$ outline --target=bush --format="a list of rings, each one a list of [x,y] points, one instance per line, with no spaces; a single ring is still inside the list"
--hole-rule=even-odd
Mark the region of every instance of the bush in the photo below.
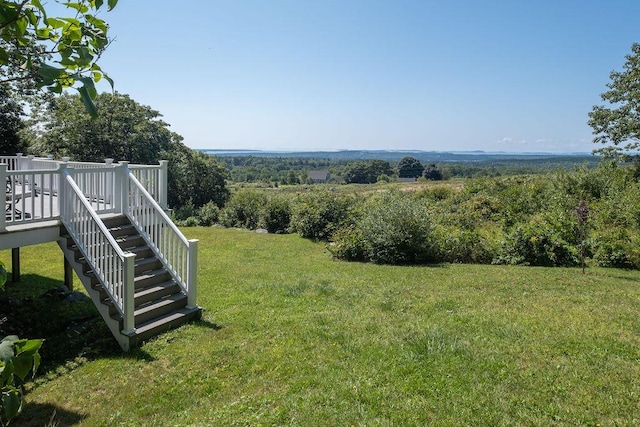
[[[527,222],[516,225],[506,237],[500,254],[493,262],[520,265],[549,266],[575,266],[580,264],[580,256],[578,248],[569,240],[576,237],[576,233],[567,237],[566,230],[561,229],[540,216],[535,216]]]
[[[263,207],[267,202],[267,196],[262,192],[251,189],[241,189],[232,195],[229,201],[223,210],[220,216],[221,223],[227,227],[239,227],[251,229],[255,229],[259,227],[260,213]]]
[[[360,260],[366,260],[381,264],[404,264],[434,261],[438,258],[435,251],[434,236],[427,209],[424,205],[408,196],[397,192],[387,192],[373,197],[366,201],[362,212],[362,216],[353,227],[344,229],[335,235],[330,249],[335,256],[343,259]]]
[[[269,199],[261,211],[260,216],[260,226],[266,229],[270,233],[278,233],[283,234],[288,232],[291,220],[291,204],[289,199],[285,196],[274,196]]]
[[[329,240],[333,233],[342,226],[344,225],[349,217],[350,200],[346,197],[331,193],[327,191],[321,191],[304,194],[298,197],[293,206],[291,216],[291,228],[302,237],[323,240]]]
[[[219,218],[220,211],[219,207],[214,203],[216,202],[211,201],[202,206],[198,211],[198,217],[201,225],[206,226],[210,226],[218,222]]]
[[[628,268],[640,268],[640,254],[639,252],[640,238],[636,235],[623,228],[614,228],[614,229],[598,232],[592,241],[593,259],[596,265],[603,267]]]
[[[441,226],[436,229],[438,251],[440,259],[445,262],[456,263],[472,263],[489,264],[498,254],[498,246],[495,241],[481,234],[478,229],[466,229],[458,227],[446,226],[448,227]]]

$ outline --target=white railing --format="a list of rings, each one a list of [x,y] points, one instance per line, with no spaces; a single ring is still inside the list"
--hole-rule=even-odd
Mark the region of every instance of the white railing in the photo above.
[[[73,172],[74,180],[94,209],[100,214],[116,212],[116,206],[114,205],[115,183],[117,167],[112,165],[88,168],[90,167],[77,168],[75,165],[68,164],[68,166]]]
[[[8,171],[4,172],[0,170],[0,183],[5,182],[5,214],[4,219],[6,223],[19,223],[44,221],[59,218],[59,204],[55,197],[50,193],[44,192],[41,183],[50,182],[58,178],[58,171],[44,170]],[[5,165],[0,165],[3,169]]]
[[[105,159],[105,163],[73,162],[66,158],[61,161],[43,157],[25,156],[19,154],[15,156],[0,156],[0,184],[7,183],[5,194],[5,214],[0,220],[0,233],[9,225],[30,223],[60,218],[59,209],[59,198],[61,175],[58,169],[63,165],[75,171],[74,176],[77,183],[94,208],[100,213],[121,212],[124,188],[116,184],[118,178],[115,172],[119,165],[111,159]],[[130,169],[156,199],[163,209],[167,209],[167,161],[161,161],[159,165],[127,165]]]
[[[182,288],[188,296],[188,306],[192,307],[196,306],[197,286],[197,239],[188,240],[170,219],[160,205],[154,199],[136,177],[134,171],[127,171],[127,165],[123,164],[124,169],[127,173],[128,183],[124,185],[129,187],[125,210],[132,223],[138,230],[147,243],[151,247],[175,280]]]
[[[163,209],[167,209],[167,178],[168,160],[161,160],[159,167],[155,165],[129,165],[130,171],[149,193],[158,203]]]
[[[16,156],[0,156],[0,164],[6,164],[9,171],[16,170],[18,169],[18,157]]]
[[[61,189],[63,193],[61,211],[61,219],[68,232],[77,244],[88,265],[96,275],[118,311],[123,316],[124,322],[123,333],[128,333],[134,330],[134,264],[135,254],[124,252],[119,246],[85,196],[83,192],[73,179],[72,173],[64,166],[62,172],[64,185]]]

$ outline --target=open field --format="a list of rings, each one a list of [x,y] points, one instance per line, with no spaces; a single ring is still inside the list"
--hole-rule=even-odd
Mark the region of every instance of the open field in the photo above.
[[[199,304],[205,308],[203,320],[162,335],[126,355],[115,351],[81,356],[53,368],[30,385],[24,413],[15,425],[45,425],[55,409],[59,425],[304,425],[638,425],[640,419],[640,272],[611,269],[588,269],[584,276],[579,269],[460,265],[404,267],[335,262],[323,246],[292,235],[269,235],[222,228],[186,228],[187,237],[200,239]],[[62,284],[62,254],[54,244],[22,249],[24,283]],[[10,267],[10,252],[2,251],[0,260]],[[10,292],[25,293],[15,285],[8,286]]]

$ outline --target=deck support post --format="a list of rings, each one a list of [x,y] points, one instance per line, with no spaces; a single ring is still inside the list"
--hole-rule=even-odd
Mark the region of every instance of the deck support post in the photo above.
[[[135,323],[134,312],[135,308],[134,297],[134,289],[135,285],[134,281],[135,277],[135,267],[134,262],[135,258],[135,254],[131,253],[125,253],[124,266],[124,288],[123,297],[124,301],[123,308],[123,327],[122,334],[129,335],[135,331]]]
[[[129,171],[128,167],[129,163],[128,161],[120,161],[119,163],[121,167],[121,172],[116,174],[118,177],[116,182],[118,186],[119,196],[117,196],[118,200],[120,201],[119,206],[119,213],[126,215],[129,210],[129,179],[128,175]]]
[[[20,248],[18,247],[16,248],[12,248],[12,283],[16,283],[20,282]]]
[[[188,273],[187,284],[188,288],[187,293],[187,308],[193,308],[197,307],[196,301],[197,297],[197,253],[198,239],[190,239],[188,249]]]
[[[168,182],[168,160],[160,160],[159,183],[159,198],[158,202],[162,209],[167,210],[168,208],[167,200]]]
[[[65,256],[63,256],[64,264],[64,285],[71,291],[73,291],[73,269],[71,263],[69,262]]]

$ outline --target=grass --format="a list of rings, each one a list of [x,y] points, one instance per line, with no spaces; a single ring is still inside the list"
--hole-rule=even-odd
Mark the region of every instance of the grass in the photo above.
[[[584,276],[576,269],[465,265],[407,267],[334,262],[323,246],[292,235],[270,235],[218,228],[186,228],[187,237],[200,239],[199,304],[205,308],[203,320],[166,333],[125,355],[113,349],[69,359],[43,373],[30,385],[20,425],[45,425],[55,409],[59,425],[303,425],[636,425],[640,423],[640,272],[590,268]],[[22,249],[22,271],[55,283],[62,281],[62,256],[54,244]],[[0,260],[10,266],[10,252],[2,251]]]

